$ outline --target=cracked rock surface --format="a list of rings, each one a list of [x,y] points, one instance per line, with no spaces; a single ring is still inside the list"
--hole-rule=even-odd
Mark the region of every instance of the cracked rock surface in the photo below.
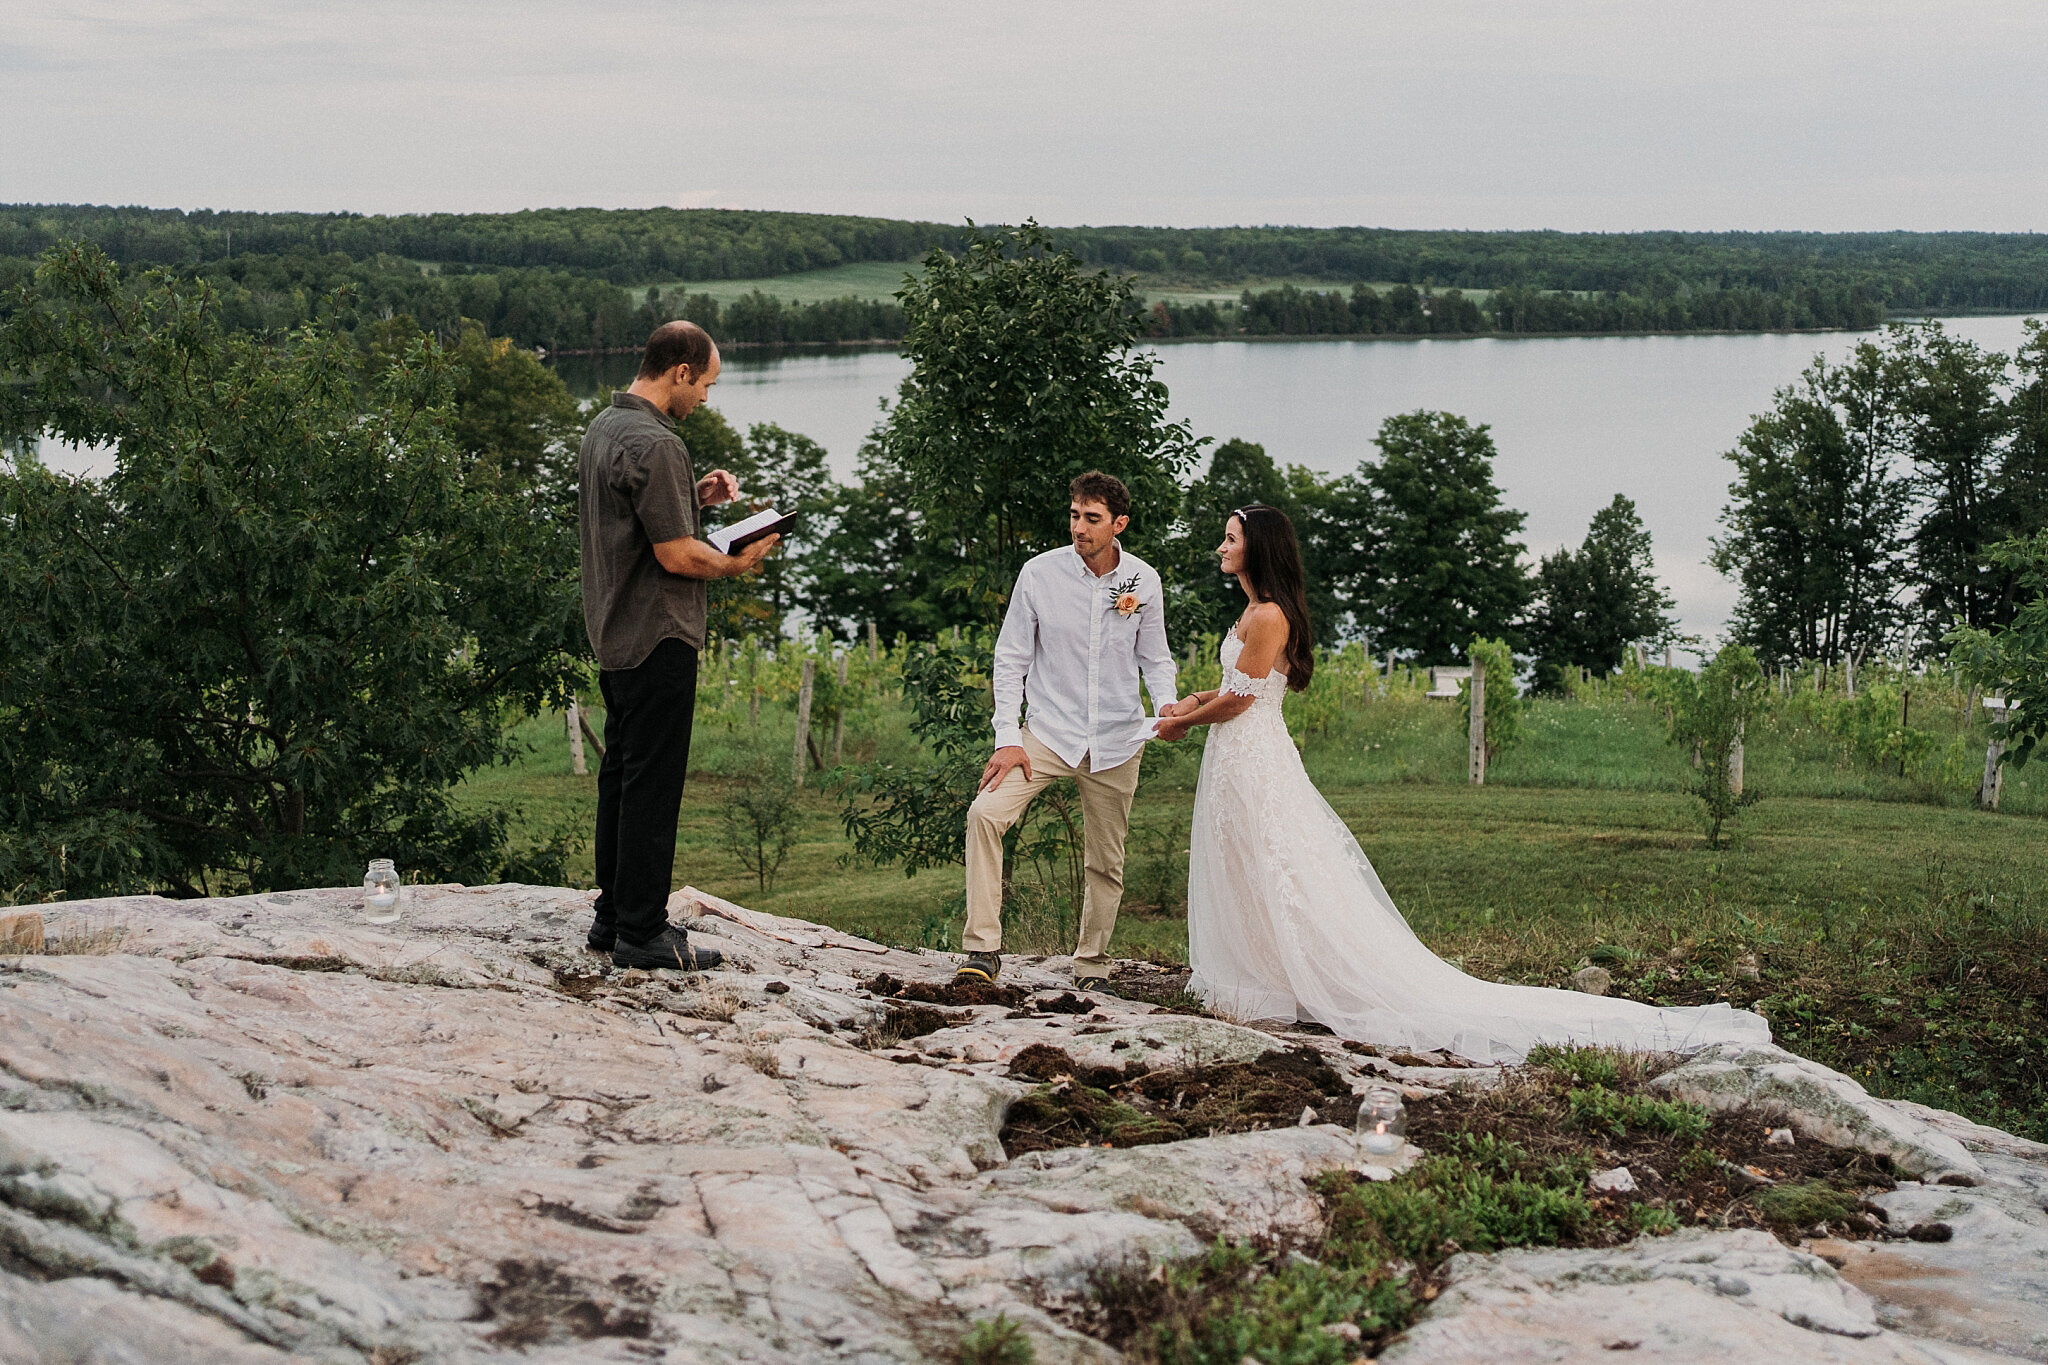
[[[143,896],[42,908],[46,942],[95,950],[0,958],[0,1360],[61,1362],[808,1361],[949,1361],[968,1321],[1001,1310],[1025,1322],[1042,1362],[1110,1360],[1115,1354],[1045,1312],[1102,1261],[1191,1254],[1216,1236],[1312,1235],[1319,1214],[1305,1179],[1359,1160],[1345,1130],[1315,1124],[1127,1149],[1075,1148],[1008,1158],[999,1139],[1005,1108],[1030,1087],[1004,1073],[1023,1048],[1050,1043],[1085,1065],[1218,1063],[1308,1044],[1354,1086],[1391,1078],[1417,1095],[1460,1078],[1456,1068],[1403,1067],[1303,1034],[1276,1035],[1082,992],[1052,965],[1011,960],[1012,1004],[944,1008],[942,1027],[903,1040],[892,1032],[902,1005],[862,982],[946,983],[953,958],[897,950],[680,892],[670,910],[726,952],[727,970],[705,974],[619,972],[582,948],[591,894],[554,887],[415,887],[398,925],[364,925],[354,888],[178,902]],[[1705,1058],[1694,1080],[1716,1095],[1768,1084],[1791,1111],[1813,1091],[1806,1135],[1928,1153],[1920,1174],[1976,1180],[1972,1187],[1908,1183],[1884,1198],[1895,1219],[1946,1221],[1953,1240],[1808,1255],[1755,1233],[1690,1234],[1618,1248],[1459,1258],[1449,1290],[1395,1351],[1412,1360],[1573,1359],[1641,1330],[1640,1352],[1700,1360],[1752,1349],[1789,1361],[2048,1359],[2048,1150],[1935,1111],[1883,1103],[1821,1083],[1780,1055]]]

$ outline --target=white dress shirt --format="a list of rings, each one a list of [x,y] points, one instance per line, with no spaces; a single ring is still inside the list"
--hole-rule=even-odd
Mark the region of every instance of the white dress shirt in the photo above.
[[[1071,545],[1035,556],[1020,570],[994,651],[993,674],[995,744],[999,747],[1022,744],[1019,713],[1028,702],[1028,723],[1034,736],[1069,764],[1078,766],[1086,755],[1095,772],[1122,765],[1141,749],[1151,731],[1140,697],[1140,677],[1157,707],[1176,701],[1176,668],[1165,633],[1161,580],[1155,570],[1120,546],[1117,566],[1099,577],[1090,571],[1078,551]],[[1127,616],[1117,612],[1114,588],[1133,582],[1139,606]]]

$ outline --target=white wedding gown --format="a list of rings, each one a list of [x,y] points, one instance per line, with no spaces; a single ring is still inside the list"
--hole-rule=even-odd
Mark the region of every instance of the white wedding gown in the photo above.
[[[1192,992],[1217,1014],[1242,1020],[1313,1020],[1349,1040],[1413,1050],[1442,1050],[1480,1063],[1519,1062],[1537,1044],[1592,1044],[1635,1050],[1690,1051],[1724,1040],[1769,1041],[1769,1026],[1760,1016],[1725,1004],[1667,1009],[1577,992],[1480,981],[1449,965],[1425,947],[1396,908],[1352,833],[1308,779],[1281,713],[1286,676],[1276,668],[1263,679],[1250,679],[1234,667],[1243,645],[1232,631],[1222,643],[1223,690],[1255,699],[1237,718],[1212,726],[1202,764],[1192,820],[1188,902]]]

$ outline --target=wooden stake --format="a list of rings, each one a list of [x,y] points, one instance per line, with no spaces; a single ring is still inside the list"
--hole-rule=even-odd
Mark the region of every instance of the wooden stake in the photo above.
[[[757,643],[750,639],[748,643],[746,661],[747,682],[749,691],[749,716],[750,728],[758,731],[760,706],[760,693],[757,681],[757,673],[759,650]]]
[[[569,700],[565,718],[569,744],[572,775],[587,776],[587,765],[582,733],[579,725],[580,707],[578,699],[572,696]]]
[[[846,653],[841,653],[837,658],[836,679],[838,690],[839,704],[835,711],[831,748],[831,763],[836,768],[841,764],[843,749],[844,719],[846,688],[848,676],[848,658]]]
[[[803,780],[810,726],[810,720],[816,659],[807,655],[803,661],[798,702],[792,764],[792,783],[800,786]]]
[[[877,623],[871,619],[867,624],[867,637],[868,649],[871,665],[879,662],[879,640]]]
[[[1469,744],[1468,769],[1471,785],[1483,785],[1486,760],[1484,737],[1485,671],[1484,661],[1476,657],[1472,661],[1472,669],[1469,681],[1470,711],[1468,740]]]
[[[1744,738],[1743,727],[1738,725],[1737,733],[1728,755],[1728,781],[1731,794],[1741,797],[1744,786]]]
[[[1901,760],[1901,777],[1907,776],[1907,764],[1905,743],[1910,711],[1911,690],[1909,686],[1902,691],[1901,729],[1902,733]]]

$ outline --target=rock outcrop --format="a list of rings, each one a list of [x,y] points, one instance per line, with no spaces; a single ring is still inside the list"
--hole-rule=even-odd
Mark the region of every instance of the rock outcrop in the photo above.
[[[131,898],[43,908],[41,953],[0,958],[0,1360],[71,1362],[781,1361],[950,1359],[967,1323],[1001,1310],[1025,1323],[1042,1362],[1106,1360],[1115,1354],[1046,1311],[1101,1262],[1189,1254],[1217,1235],[1312,1233],[1318,1214],[1305,1179],[1360,1160],[1345,1129],[1318,1123],[1126,1149],[1072,1148],[1008,1157],[1000,1137],[1005,1109],[1031,1086],[1005,1073],[1024,1049],[1051,1044],[1085,1067],[1143,1054],[1153,1066],[1252,1060],[1275,1046],[1312,1046],[1353,1086],[1390,1079],[1418,1095],[1452,1081],[1491,1084],[1500,1072],[1400,1066],[1303,1035],[1274,1035],[1104,995],[1074,994],[1059,962],[1013,964],[1004,1003],[948,1008],[935,1020],[862,983],[943,984],[953,963],[680,892],[670,910],[725,949],[729,970],[697,976],[617,972],[582,948],[589,893],[502,885],[415,888],[399,925],[364,925],[353,889],[184,902]],[[1945,1223],[1952,1240],[1789,1250],[1761,1233],[1691,1234],[1614,1249],[1459,1258],[1448,1291],[1395,1351],[1412,1360],[1515,1359],[1504,1332],[1532,1359],[1570,1359],[1634,1339],[1643,1353],[1702,1359],[1751,1346],[1785,1360],[1967,1360],[1975,1350],[2047,1359],[2048,1149],[1917,1106],[1885,1105],[1773,1048],[1769,1056],[1711,1057],[1669,1074],[1673,1094],[1768,1093],[1807,1138],[1874,1144],[1927,1177],[1972,1180],[1970,1187],[1908,1183],[1883,1198],[1895,1219]]]

